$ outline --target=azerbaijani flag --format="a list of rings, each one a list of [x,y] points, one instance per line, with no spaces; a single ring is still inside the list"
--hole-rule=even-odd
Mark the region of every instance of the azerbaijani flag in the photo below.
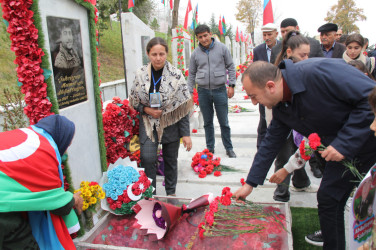
[[[185,18],[184,25],[184,29],[187,29],[188,27],[188,16],[190,11],[192,11],[192,7],[191,2],[192,1],[188,0],[188,4],[187,6]]]
[[[239,37],[238,26],[236,30],[236,34],[235,41],[238,42],[239,42]]]
[[[223,36],[223,30],[221,16],[219,18],[219,23],[218,28],[221,36],[222,34]]]
[[[192,20],[191,29],[193,30],[197,27],[198,23],[198,4],[197,2],[196,7],[194,11]]]
[[[226,34],[226,25],[224,15],[222,18],[222,23],[223,33]]]
[[[131,13],[133,10],[134,4],[134,0],[128,0],[128,8]]]
[[[274,23],[273,13],[272,6],[272,1],[270,0],[264,0],[263,13],[263,25],[265,25],[269,23]]]
[[[61,165],[61,158],[56,144],[50,135],[40,128],[33,126],[0,133],[0,176],[0,212],[4,213],[13,212],[28,212],[28,219],[33,235],[37,242],[40,249],[76,249],[69,234],[78,231],[79,227],[77,216],[72,209],[69,215],[63,217],[52,214],[48,211],[63,207],[72,200],[73,196],[72,192],[65,192],[63,187],[64,183]]]

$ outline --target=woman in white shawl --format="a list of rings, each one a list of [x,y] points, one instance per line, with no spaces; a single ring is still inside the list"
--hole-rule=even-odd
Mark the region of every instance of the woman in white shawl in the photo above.
[[[346,50],[343,55],[343,59],[348,63],[353,60],[358,60],[364,63],[371,74],[375,77],[375,58],[373,57],[369,57],[363,53],[364,39],[362,35],[355,33],[357,34],[352,34],[348,36],[345,42],[346,48]]]
[[[156,188],[157,154],[158,144],[162,144],[162,150],[164,163],[165,185],[166,195],[175,195],[177,179],[177,163],[178,153],[181,137],[184,146],[188,152],[191,150],[192,144],[190,136],[189,119],[189,114],[193,106],[193,101],[189,91],[188,86],[181,71],[170,64],[167,60],[168,47],[166,42],[162,38],[156,37],[149,41],[146,48],[150,63],[142,67],[136,71],[135,79],[129,97],[130,104],[140,113],[140,123],[141,167],[145,168],[145,172],[148,177],[153,179],[152,185]]]

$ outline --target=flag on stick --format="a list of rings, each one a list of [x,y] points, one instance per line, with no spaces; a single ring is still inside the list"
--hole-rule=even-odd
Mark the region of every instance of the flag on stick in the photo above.
[[[219,23],[218,28],[221,36],[222,34],[223,36],[223,30],[221,16],[219,18]]]
[[[196,4],[195,11],[194,9],[192,20],[191,29],[193,30],[197,27],[198,23],[198,4]]]
[[[170,0],[170,9],[173,10],[173,1],[175,0]]]
[[[272,6],[272,1],[270,0],[264,0],[263,13],[263,25],[267,24],[268,23],[274,23],[273,13]]]
[[[191,2],[192,1],[188,0],[188,5],[186,11],[185,19],[184,24],[184,29],[187,29],[188,27],[188,16],[190,11],[192,11],[192,7]]]
[[[222,22],[223,34],[226,34],[226,25],[224,16],[223,15]]]
[[[128,0],[128,8],[131,13],[133,10],[134,4],[134,0]]]
[[[238,26],[236,30],[236,34],[235,41],[238,42],[239,42],[239,37]]]

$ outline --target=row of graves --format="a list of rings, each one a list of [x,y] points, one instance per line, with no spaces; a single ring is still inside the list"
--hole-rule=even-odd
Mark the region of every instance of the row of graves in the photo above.
[[[94,249],[116,249],[120,246],[124,247],[149,249],[160,248],[186,249],[219,248],[225,244],[240,249],[292,249],[291,221],[290,210],[286,204],[256,204],[249,202],[241,205],[230,202],[232,194],[229,188],[224,188],[221,195],[206,194],[194,200],[178,198],[153,197],[153,189],[140,164],[140,154],[138,140],[139,114],[130,107],[126,98],[127,94],[102,100],[100,89],[100,64],[97,59],[98,32],[96,28],[98,13],[95,0],[2,0],[1,4],[11,40],[11,49],[16,53],[17,74],[22,93],[25,95],[25,112],[31,125],[52,114],[61,114],[73,121],[76,126],[76,133],[72,144],[62,159],[65,190],[73,192],[81,190],[85,200],[84,204],[85,216],[81,217],[81,229],[72,235],[78,247]],[[131,88],[135,70],[148,62],[145,49],[148,42],[156,34],[132,13],[121,13],[121,22],[126,74],[126,85],[125,92]],[[181,27],[172,30],[172,46],[173,62],[187,77],[190,56],[195,46],[189,33]],[[205,150],[196,154],[192,160],[192,171],[200,168],[208,174],[220,169],[220,159],[215,157],[209,152]],[[224,42],[232,53],[235,65],[239,65],[239,75],[250,61],[245,43],[231,42],[228,36]],[[369,238],[372,213],[357,232],[363,240]]]

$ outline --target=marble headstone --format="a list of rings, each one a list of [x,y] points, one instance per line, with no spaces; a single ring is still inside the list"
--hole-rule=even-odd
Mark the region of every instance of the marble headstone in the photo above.
[[[229,50],[231,54],[233,54],[232,51],[231,45],[231,41],[229,37],[227,35],[225,38],[225,44],[228,49]]]
[[[123,38],[124,48],[124,54],[126,69],[126,75],[128,92],[130,90],[133,84],[135,77],[135,72],[136,70],[149,62],[148,57],[146,51],[146,46],[149,41],[155,36],[155,32],[148,26],[136,16],[131,12],[121,13],[121,18],[122,22],[121,25]]]
[[[240,63],[240,47],[239,43],[233,40],[232,44],[233,50],[233,59],[235,66],[238,66]]]
[[[241,63],[244,63],[246,59],[246,55],[245,44],[243,41],[241,44],[240,57]]]
[[[45,48],[50,54],[49,58],[50,64],[54,66],[57,59],[53,49],[57,46],[61,46],[59,37],[62,32],[63,28],[62,24],[74,24],[70,26],[73,37],[73,46],[78,52],[81,60],[79,64],[80,76],[84,78],[77,81],[72,72],[71,80],[67,83],[67,92],[74,92],[76,88],[85,88],[85,99],[78,102],[72,101],[79,93],[72,96],[67,96],[67,101],[70,101],[69,105],[59,105],[60,108],[59,113],[75,123],[75,135],[71,145],[68,149],[68,161],[70,168],[74,187],[78,188],[81,181],[98,181],[102,175],[96,111],[95,96],[93,79],[92,64],[97,64],[97,62],[92,62],[91,57],[89,26],[89,18],[87,9],[72,0],[39,0],[39,10],[42,27],[44,35]],[[52,82],[56,90],[58,81],[55,80],[59,72],[52,66]],[[51,25],[57,28],[51,30]],[[78,43],[77,37],[80,38]]]

